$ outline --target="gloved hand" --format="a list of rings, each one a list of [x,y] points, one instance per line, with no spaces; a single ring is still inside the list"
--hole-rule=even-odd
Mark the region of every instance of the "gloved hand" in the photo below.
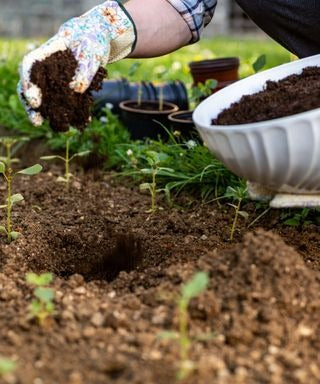
[[[33,64],[37,61],[42,61],[57,51],[69,49],[71,50],[78,63],[74,78],[69,86],[76,92],[82,93],[86,91],[100,66],[117,61],[129,55],[134,48],[136,37],[135,25],[126,11],[116,0],[110,0],[92,9],[83,15],[70,20],[61,26],[57,34],[43,45],[25,56],[20,67],[20,81],[18,85],[18,93],[31,121],[34,125],[39,126],[43,123],[43,118],[40,113],[34,110],[41,106],[42,98],[41,91],[36,85],[31,83],[30,78]]]

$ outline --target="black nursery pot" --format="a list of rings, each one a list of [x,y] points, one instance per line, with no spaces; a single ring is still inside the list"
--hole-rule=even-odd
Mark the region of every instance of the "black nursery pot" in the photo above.
[[[125,79],[120,79],[116,80],[106,80],[103,82],[101,90],[92,94],[94,99],[95,105],[94,113],[98,115],[108,102],[113,105],[112,113],[119,114],[121,113],[119,104],[123,101],[128,100],[137,100],[139,88],[141,89],[142,95],[141,100],[152,101],[159,101],[160,88],[162,90],[164,101],[177,105],[179,109],[184,110],[189,108],[188,95],[187,90],[183,82],[179,81],[175,81],[165,82],[161,84],[154,84],[151,82],[129,82]]]
[[[172,132],[178,131],[183,139],[199,138],[199,136],[194,124],[192,117],[193,111],[189,110],[185,111],[180,111],[170,114],[168,118],[170,123],[170,127]]]
[[[179,110],[178,106],[172,103],[164,102],[162,111],[159,110],[159,102],[155,101],[145,101],[144,99],[139,107],[136,101],[127,100],[120,103],[121,115],[122,120],[130,133],[132,139],[143,139],[147,138],[156,139],[160,136],[163,139],[167,139],[168,135],[166,131],[163,127],[169,128],[169,123],[168,116]]]

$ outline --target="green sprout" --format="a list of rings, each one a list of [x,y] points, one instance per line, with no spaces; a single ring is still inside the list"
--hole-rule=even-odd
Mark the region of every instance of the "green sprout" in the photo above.
[[[142,64],[141,62],[134,62],[129,69],[128,74],[128,75],[131,79],[135,75]],[[137,100],[137,104],[140,108],[142,101],[142,85],[143,85],[141,81],[138,82]]]
[[[7,184],[7,194],[6,203],[0,206],[1,209],[6,209],[6,226],[0,226],[0,232],[4,232],[7,236],[7,239],[9,243],[13,240],[17,239],[20,233],[12,230],[12,206],[24,200],[24,198],[21,193],[12,194],[12,182],[14,178],[18,175],[23,175],[32,176],[37,174],[41,172],[42,166],[38,164],[32,166],[19,171],[14,171],[11,166],[12,160],[10,162],[9,157],[5,163],[0,161],[0,174],[2,174]]]
[[[180,295],[178,300],[179,332],[165,332],[159,335],[162,339],[177,340],[180,346],[180,360],[177,378],[180,380],[187,378],[195,368],[194,363],[189,358],[190,350],[192,343],[188,329],[189,317],[188,310],[189,304],[192,299],[197,297],[205,291],[209,283],[209,278],[207,273],[203,272],[197,272],[188,283],[182,286]]]
[[[192,87],[191,94],[191,100],[193,103],[195,107],[204,99],[212,94],[212,92],[216,89],[218,85],[218,81],[214,79],[209,79],[204,82],[206,83],[198,83],[197,85]]]
[[[162,83],[161,82],[166,74],[167,74],[169,70],[165,68],[163,70],[161,67],[161,71],[157,71],[156,74],[157,80],[160,82],[159,87],[159,111],[163,111],[164,101],[164,88]]]
[[[151,198],[151,208],[147,212],[153,214],[157,210],[156,201],[156,194],[164,189],[157,189],[157,181],[156,179],[159,172],[163,171],[170,172],[174,172],[174,170],[170,168],[160,167],[161,162],[167,157],[165,154],[160,154],[154,151],[146,151],[146,159],[150,167],[148,168],[141,169],[140,172],[146,175],[150,175],[152,180],[153,181],[140,184],[140,191],[147,190],[150,192]]]
[[[0,357],[0,377],[4,377],[14,372],[17,366],[16,362],[13,361],[13,360],[6,358]]]
[[[264,54],[258,57],[252,65],[252,67],[254,71],[254,73],[258,73],[260,71],[265,67],[267,60],[266,55]]]
[[[67,191],[69,188],[70,183],[70,179],[73,175],[70,172],[70,163],[74,158],[87,156],[90,152],[91,151],[84,151],[76,153],[71,156],[70,155],[70,144],[71,142],[75,137],[78,133],[78,131],[74,128],[70,127],[68,131],[64,132],[63,134],[65,141],[65,157],[59,155],[43,156],[40,159],[48,161],[58,159],[63,161],[65,165],[65,169],[64,176],[59,176],[57,180],[58,182],[62,182],[66,184]]]
[[[228,187],[226,192],[225,195],[226,198],[231,198],[237,203],[235,204],[228,204],[235,209],[235,214],[230,234],[230,238],[231,242],[233,240],[236,227],[239,215],[245,218],[246,220],[248,217],[248,213],[240,210],[241,206],[241,204],[244,200],[248,198],[248,191],[246,186],[244,185],[240,185],[242,186],[232,187]]]
[[[44,325],[47,318],[54,315],[55,311],[55,307],[53,301],[55,297],[55,290],[47,286],[53,282],[53,273],[45,273],[38,275],[31,272],[26,274],[26,281],[31,285],[35,287],[33,293],[34,299],[29,307],[29,319],[36,319],[40,325]]]
[[[0,156],[0,161],[4,163],[9,167],[11,167],[11,165],[15,163],[19,163],[20,160],[17,158],[12,158],[12,155],[27,141],[29,141],[29,138],[20,136],[10,136],[6,137],[1,137],[0,140],[0,144],[4,147],[5,151],[5,155],[4,156]]]

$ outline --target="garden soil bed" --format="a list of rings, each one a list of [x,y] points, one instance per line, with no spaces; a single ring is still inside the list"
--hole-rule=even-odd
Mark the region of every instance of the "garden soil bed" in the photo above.
[[[183,283],[199,270],[208,271],[210,278],[209,289],[190,304],[190,334],[194,338],[190,357],[196,364],[196,371],[182,383],[190,384],[320,383],[320,278],[320,232],[318,227],[309,225],[298,230],[282,225],[279,211],[272,211],[259,222],[260,228],[247,228],[248,223],[241,221],[235,240],[230,242],[229,237],[234,211],[214,203],[186,208],[169,208],[161,201],[164,209],[151,216],[146,213],[150,203],[149,196],[116,181],[110,175],[92,171],[74,180],[68,193],[55,180],[59,170],[53,167],[50,172],[41,174],[30,180],[22,178],[15,180],[15,191],[24,194],[26,203],[15,206],[14,221],[23,235],[14,243],[7,245],[3,237],[0,250],[0,355],[15,359],[18,364],[16,372],[2,383],[31,384],[99,384],[116,383],[166,384],[175,383],[179,352],[176,341],[161,340],[158,336],[163,330],[177,330],[176,295]],[[56,314],[52,322],[43,328],[27,320],[27,309],[32,298],[31,291],[24,278],[27,271],[50,271],[55,273]],[[213,337],[203,341],[197,340],[196,335],[213,332]],[[246,208],[252,221],[257,215],[251,203]],[[188,198],[184,196],[179,205],[186,205]],[[3,183],[0,190],[3,200],[5,192]]]
[[[309,67],[304,69],[300,75],[291,75],[277,82],[273,81],[268,81],[265,86],[264,90],[255,94],[243,96],[239,102],[234,103],[228,108],[221,112],[217,118],[211,122],[215,125],[223,125],[244,124],[265,121],[288,116],[308,111],[320,107],[320,67]]]

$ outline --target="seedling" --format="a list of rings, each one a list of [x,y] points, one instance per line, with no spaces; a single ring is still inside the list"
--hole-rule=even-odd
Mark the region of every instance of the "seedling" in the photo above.
[[[137,72],[140,67],[141,67],[142,63],[140,62],[134,62],[129,69],[128,75],[130,78],[134,76]],[[138,83],[137,100],[137,104],[140,108],[141,105],[142,99],[142,83],[140,80]]]
[[[209,282],[208,274],[204,272],[197,272],[189,282],[182,286],[180,295],[178,299],[179,332],[165,332],[160,335],[161,339],[178,340],[180,347],[180,360],[177,378],[180,380],[187,378],[195,368],[194,363],[189,358],[190,348],[192,344],[192,341],[189,335],[188,327],[189,319],[188,309],[191,299],[195,298],[205,291]]]
[[[237,204],[229,203],[229,205],[235,209],[235,214],[230,234],[230,238],[231,242],[233,240],[236,227],[239,215],[245,218],[246,220],[248,217],[248,213],[240,210],[242,201],[246,199],[248,196],[247,186],[230,187],[229,185],[226,192],[225,197],[230,198],[232,198],[236,203]]]
[[[191,94],[191,100],[194,104],[194,106],[197,106],[201,101],[202,100],[211,95],[214,89],[215,90],[216,89],[218,85],[218,81],[214,79],[209,79],[204,82],[206,83],[199,83],[195,86],[192,87]]]
[[[160,71],[157,71],[156,74],[157,79],[160,83],[159,88],[159,111],[163,111],[164,99],[164,88],[162,84],[161,85],[161,80],[162,82],[164,77],[168,72],[169,70],[165,68]]]
[[[150,192],[151,198],[151,208],[146,212],[153,214],[157,210],[156,201],[156,194],[162,191],[162,189],[157,189],[157,183],[156,179],[159,172],[162,171],[170,172],[174,172],[174,170],[170,168],[160,167],[161,162],[164,160],[165,154],[160,154],[154,151],[147,151],[146,155],[147,155],[146,159],[150,167],[148,168],[141,169],[141,173],[147,175],[151,175],[152,181],[147,183],[140,184],[140,191],[147,190]]]
[[[0,145],[1,143],[5,150],[5,154],[4,156],[0,156],[0,161],[4,163],[10,168],[12,164],[17,163],[20,161],[18,158],[12,158],[12,156],[18,149],[24,143],[30,139],[26,137],[13,136],[9,136],[7,137],[1,137],[0,140]]]
[[[265,67],[267,59],[265,54],[264,54],[260,56],[259,56],[253,64],[252,67],[254,71],[254,73],[258,73],[260,71]]]
[[[50,273],[45,273],[38,275],[34,273],[26,273],[26,281],[31,285],[35,287],[33,293],[34,299],[29,307],[29,319],[36,319],[40,325],[44,325],[46,320],[50,317],[54,315],[55,310],[54,301],[55,293],[54,289],[48,287],[53,281],[53,275]]]
[[[0,357],[0,377],[4,377],[14,372],[16,368],[16,364],[13,360],[6,358],[4,358]]]
[[[63,161],[65,165],[65,169],[64,176],[59,176],[57,180],[58,182],[62,182],[66,184],[66,187],[68,191],[70,183],[70,179],[73,175],[70,172],[70,162],[77,157],[82,157],[86,156],[91,152],[89,151],[85,151],[76,153],[71,156],[70,155],[70,144],[72,140],[78,133],[78,131],[74,128],[70,127],[68,131],[64,133],[63,134],[65,141],[65,157],[58,155],[46,156],[42,156],[41,159],[44,160],[48,161],[58,159]]]
[[[2,174],[7,184],[7,193],[6,204],[0,206],[0,208],[6,209],[6,226],[0,226],[0,232],[4,232],[7,236],[7,239],[9,243],[13,240],[17,239],[20,233],[12,230],[12,222],[11,218],[12,208],[16,203],[21,202],[24,198],[21,193],[12,194],[12,182],[14,178],[18,175],[26,175],[30,176],[38,174],[42,170],[42,166],[38,164],[32,166],[22,170],[16,172],[12,169],[11,165],[12,161],[9,157],[5,163],[0,161],[0,174]]]

